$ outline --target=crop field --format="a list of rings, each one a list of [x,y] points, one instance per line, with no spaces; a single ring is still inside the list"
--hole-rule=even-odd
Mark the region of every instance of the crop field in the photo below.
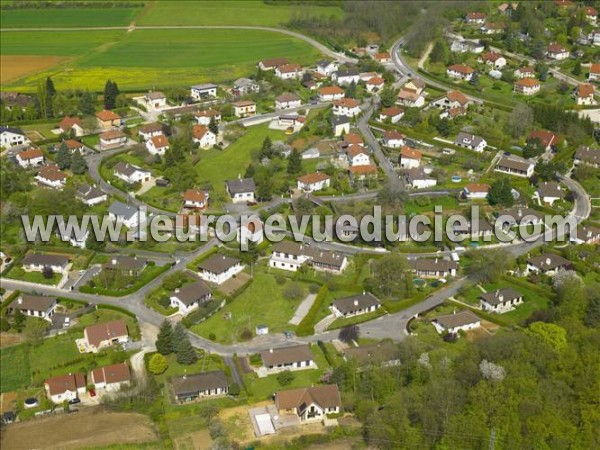
[[[4,84],[21,78],[27,75],[36,73],[52,67],[65,60],[63,57],[55,56],[39,56],[17,55],[0,55],[0,83]]]
[[[53,8],[51,9],[30,9],[0,10],[0,21],[2,28],[55,27],[89,27],[112,26],[127,26],[142,8]]]

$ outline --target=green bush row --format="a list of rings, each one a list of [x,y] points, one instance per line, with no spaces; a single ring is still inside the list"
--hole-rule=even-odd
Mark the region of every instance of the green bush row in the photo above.
[[[319,312],[323,305],[326,300],[329,290],[327,285],[322,285],[309,311],[297,327],[296,330],[296,334],[299,336],[306,336],[314,334],[314,326]]]

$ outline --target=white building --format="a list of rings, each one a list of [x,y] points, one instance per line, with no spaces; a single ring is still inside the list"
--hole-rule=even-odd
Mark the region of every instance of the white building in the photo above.
[[[10,148],[19,145],[26,145],[30,144],[30,140],[26,136],[24,132],[18,128],[1,126],[0,129],[0,147],[6,148]]]
[[[150,138],[146,143],[146,147],[149,153],[153,155],[164,155],[169,148],[169,143],[165,135],[158,135]]]
[[[313,359],[312,353],[308,345],[303,344],[294,346],[267,350],[260,352],[264,371],[269,374],[278,373],[287,370],[293,371],[300,370],[312,369],[317,367]]]
[[[562,45],[558,43],[550,43],[547,48],[547,57],[551,59],[558,60],[563,60],[569,58],[570,52]]]
[[[406,136],[399,132],[394,130],[389,130],[384,133],[383,141],[385,146],[391,148],[399,148],[404,145]]]
[[[490,188],[489,184],[475,183],[470,183],[463,188],[463,196],[468,199],[473,200],[479,200],[486,199]]]
[[[244,267],[240,259],[216,253],[212,255],[198,265],[198,274],[203,280],[220,285],[221,284],[243,271]]]
[[[167,107],[167,99],[165,94],[161,92],[155,91],[153,92],[149,92],[144,95],[144,100],[148,108],[152,110],[159,110]]]
[[[44,388],[49,399],[55,404],[60,405],[67,401],[74,400],[86,392],[86,384],[84,374],[78,373],[73,374],[69,372],[69,374],[52,377],[48,379],[44,382]]]
[[[127,141],[127,136],[121,131],[117,129],[109,130],[105,132],[100,135],[100,146],[103,150],[117,148],[123,146]]]
[[[151,178],[151,172],[134,165],[130,164],[126,162],[118,162],[114,167],[114,176],[124,181],[129,184],[148,182]]]
[[[404,114],[404,110],[402,108],[394,107],[386,108],[381,110],[379,117],[379,121],[383,122],[389,120],[393,124],[399,122],[402,118]]]
[[[190,95],[193,100],[198,101],[216,97],[217,95],[217,85],[208,83],[206,84],[201,84],[190,87]]]
[[[332,101],[339,100],[345,97],[345,92],[341,87],[337,86],[327,86],[319,88],[318,93],[320,101]]]
[[[461,64],[455,64],[447,68],[447,74],[449,77],[456,78],[461,80],[470,81],[473,75],[474,71],[472,68]]]
[[[400,153],[399,164],[402,169],[411,169],[420,167],[422,158],[422,153],[419,151],[406,146],[402,146]]]
[[[316,72],[326,77],[332,76],[330,75],[335,72],[340,68],[337,62],[338,61],[334,61],[323,60],[319,61],[316,68]]]
[[[462,132],[460,132],[454,142],[455,145],[472,150],[479,153],[483,152],[487,145],[487,142],[481,137],[474,135]]]
[[[86,183],[78,188],[76,195],[78,199],[82,201],[85,205],[89,206],[93,206],[108,200],[108,195],[101,190],[95,186],[91,186]]]
[[[200,148],[205,149],[211,148],[216,145],[217,137],[213,132],[211,132],[207,126],[199,125],[194,125],[192,129],[192,141],[196,144],[198,144]]]
[[[255,202],[255,189],[256,189],[254,181],[252,178],[243,178],[245,179],[240,178],[232,180],[228,180],[226,183],[228,192],[231,198],[233,203],[248,202]]]
[[[446,332],[452,334],[456,334],[460,331],[469,331],[480,327],[481,323],[480,319],[474,314],[468,310],[461,310],[463,311],[456,312],[452,314],[439,316],[434,319],[432,323],[439,334]]]
[[[190,312],[195,309],[211,300],[212,296],[210,288],[202,281],[197,281],[192,283],[187,284],[180,288],[178,288],[169,296],[171,308],[172,307],[178,308],[179,313],[185,316]]]
[[[22,294],[8,306],[8,312],[13,315],[16,310],[20,310],[22,314],[31,317],[41,318],[50,321],[55,311],[57,304],[57,297],[50,297],[26,294]]]
[[[344,98],[333,102],[333,114],[340,116],[354,117],[360,114],[360,103],[358,100],[350,98]]]
[[[241,101],[233,103],[234,111],[234,116],[241,118],[253,116],[256,114],[256,103],[252,101]]]
[[[44,163],[44,154],[40,149],[36,148],[33,148],[20,152],[16,155],[16,160],[19,166],[25,168],[35,167],[40,165]]]
[[[303,73],[302,67],[298,64],[286,64],[279,66],[275,68],[275,76],[283,80],[295,79],[299,79],[302,77]]]
[[[109,207],[108,211],[110,220],[123,223],[126,227],[131,229],[136,227],[145,220],[145,214],[134,206],[127,205],[118,201],[114,201]]]
[[[302,102],[301,98],[297,95],[293,93],[288,92],[281,95],[276,98],[275,103],[275,109],[286,109],[297,108],[301,106]]]
[[[376,311],[381,305],[380,301],[372,294],[363,292],[364,293],[339,299],[332,301],[331,310],[335,317],[352,317]]]
[[[126,386],[129,386],[131,382],[131,375],[129,367],[126,362],[125,362],[97,368],[91,371],[89,380],[96,390],[111,392],[114,392],[119,390]]]
[[[319,191],[324,189],[329,188],[331,180],[329,176],[320,172],[316,172],[297,178],[297,188],[305,192],[312,192]]]
[[[512,310],[517,306],[523,303],[523,295],[510,287],[488,292],[480,295],[480,308],[484,311],[501,314]]]

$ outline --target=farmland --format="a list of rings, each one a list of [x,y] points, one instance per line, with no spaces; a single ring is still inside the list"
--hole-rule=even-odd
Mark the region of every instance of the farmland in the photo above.
[[[141,9],[137,8],[55,8],[51,9],[30,9],[0,10],[0,21],[3,28],[51,27],[76,27],[127,26]]]

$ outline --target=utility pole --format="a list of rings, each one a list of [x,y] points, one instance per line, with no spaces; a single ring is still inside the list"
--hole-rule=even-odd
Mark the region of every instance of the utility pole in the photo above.
[[[491,432],[490,439],[489,450],[494,450],[495,446],[496,435],[496,431],[494,427]]]

